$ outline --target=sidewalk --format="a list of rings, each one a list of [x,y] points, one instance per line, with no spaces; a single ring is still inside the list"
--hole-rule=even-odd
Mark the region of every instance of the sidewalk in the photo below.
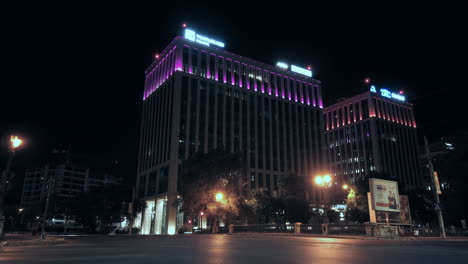
[[[13,234],[6,234],[1,238],[0,239],[0,247],[23,246],[41,245],[58,244],[65,243],[64,238],[60,238],[48,236],[47,235],[45,240],[41,240],[39,235],[33,236],[31,234],[25,233],[15,233]]]
[[[461,241],[468,242],[468,237],[448,237],[444,240],[439,237],[408,237],[388,238],[384,238],[374,237],[362,235],[335,235],[309,234],[303,233],[299,234],[291,233],[272,233],[264,232],[260,233],[254,232],[240,232],[236,233],[228,234],[226,235],[259,235],[282,236],[288,236],[303,237],[326,238],[333,238],[350,239],[373,240],[404,240],[409,241],[407,240],[418,241]]]

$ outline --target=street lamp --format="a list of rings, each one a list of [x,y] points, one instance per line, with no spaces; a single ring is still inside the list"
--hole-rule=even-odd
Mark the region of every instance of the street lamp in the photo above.
[[[4,200],[6,189],[6,188],[8,181],[8,177],[10,173],[10,169],[15,151],[22,143],[22,141],[18,136],[12,135],[10,138],[10,154],[5,170],[1,176],[0,183],[0,236],[4,235],[3,234],[4,220],[5,220],[4,211]]]
[[[11,136],[10,140],[11,142],[11,146],[13,150],[20,146],[22,144],[22,140],[20,139],[16,136]]]
[[[219,192],[218,192],[215,197],[217,202],[221,202],[222,201],[224,197],[223,193]]]
[[[326,210],[328,206],[327,207],[326,202],[328,202],[328,199],[325,199],[324,196],[324,189],[330,187],[331,185],[332,178],[329,173],[325,175],[317,175],[314,180],[317,185],[321,188],[322,197],[322,201],[324,208],[324,215],[325,213],[324,223],[329,223],[329,220],[328,215]]]
[[[220,212],[219,207],[217,211],[218,213],[216,221],[216,225],[214,225],[213,229],[213,233],[217,233],[219,230],[220,214]],[[222,203],[224,198],[224,197],[223,193],[219,192],[217,194],[216,192],[215,198],[217,202]],[[214,229],[215,227],[216,229],[216,230]]]
[[[346,190],[350,187],[346,184],[345,184],[341,187],[345,190]]]
[[[202,224],[204,212],[202,210],[200,213],[200,230],[203,230],[203,228]]]

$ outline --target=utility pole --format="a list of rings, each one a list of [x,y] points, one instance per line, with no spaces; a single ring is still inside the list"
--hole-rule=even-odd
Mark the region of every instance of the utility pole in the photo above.
[[[134,205],[135,195],[136,190],[134,185],[132,188],[132,201],[129,205],[129,208],[128,208],[130,215],[129,232],[128,234],[131,235],[131,233],[133,225],[133,209]]]
[[[53,188],[54,183],[55,181],[55,177],[53,176],[51,176],[50,181],[48,185],[48,188],[46,202],[42,220],[41,230],[41,234],[40,236],[41,240],[44,240],[45,238],[45,223],[47,218],[47,214],[49,205],[50,198]]]
[[[16,149],[22,144],[22,140],[16,136],[12,135],[10,138],[11,145],[10,146],[10,153],[5,170],[0,177],[0,236],[3,236],[3,232],[5,220],[4,211],[5,210],[4,201],[7,189],[8,179],[10,175],[10,169],[15,152]]]
[[[8,178],[10,171],[11,164],[13,159],[14,152],[13,150],[10,154],[6,167],[1,176],[0,189],[0,236],[4,235],[3,234],[3,229],[5,220],[4,211],[4,202],[7,186]]]
[[[440,209],[440,201],[436,186],[435,185],[434,174],[434,170],[432,162],[432,159],[430,155],[429,145],[428,144],[427,137],[425,136],[424,138],[426,153],[427,160],[430,173],[430,176],[435,197],[437,207],[436,210],[437,217],[438,219],[439,227],[441,231],[441,235],[443,239],[446,239],[446,236],[442,212]]]

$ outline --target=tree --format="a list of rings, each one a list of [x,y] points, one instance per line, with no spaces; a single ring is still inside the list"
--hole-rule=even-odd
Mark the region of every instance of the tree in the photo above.
[[[84,229],[89,232],[97,232],[95,231],[107,232],[112,229],[112,223],[121,222],[127,213],[128,202],[131,196],[131,191],[128,185],[120,184],[108,184],[81,193],[75,197],[68,200],[66,204],[69,209],[69,214],[74,217],[79,223],[83,224]]]
[[[298,222],[307,222],[309,218],[309,209],[305,194],[305,185],[304,178],[293,174],[290,174],[279,178],[277,191],[271,192],[267,189],[263,188],[252,190],[249,196],[245,199],[246,203],[251,209],[253,216],[249,218],[250,222],[258,224],[276,223],[283,224],[287,222],[291,223]]]
[[[243,177],[243,167],[242,156],[238,153],[228,153],[220,151],[212,151],[208,153],[198,153],[182,163],[181,170],[181,176],[179,180],[179,192],[182,197],[182,211],[192,219],[202,211],[205,211],[213,226],[217,226],[219,217],[227,222],[235,221],[239,216],[241,205],[241,191],[245,181]],[[220,201],[216,200],[216,193],[222,193],[224,198]]]

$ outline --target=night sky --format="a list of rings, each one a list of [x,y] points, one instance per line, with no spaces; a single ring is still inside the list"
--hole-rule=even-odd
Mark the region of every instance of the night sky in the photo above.
[[[321,80],[325,104],[329,105],[339,98],[355,95],[365,77],[370,77],[376,86],[398,91],[404,89],[409,102],[414,103],[419,135],[427,135],[432,139],[465,131],[467,118],[462,103],[467,87],[466,16],[460,6],[426,5],[411,6],[406,4],[355,5],[342,5],[335,2],[329,6],[311,2],[307,4],[276,4],[271,1],[261,5],[219,1],[209,5],[186,5],[174,0],[177,6],[145,5],[59,5],[17,6],[4,9],[7,17],[3,32],[2,71],[0,134],[2,140],[7,142],[9,133],[18,133],[26,138],[27,143],[17,154],[14,165],[18,178],[22,178],[26,167],[35,165],[54,148],[71,149],[73,154],[87,157],[103,169],[113,167],[118,175],[133,181],[136,171],[144,72],[155,54],[162,51],[175,37],[183,32],[181,25],[185,23],[198,32],[224,42],[228,51],[273,65],[280,60],[303,66],[312,65],[315,78]],[[1,168],[5,167],[5,145],[1,145]]]

